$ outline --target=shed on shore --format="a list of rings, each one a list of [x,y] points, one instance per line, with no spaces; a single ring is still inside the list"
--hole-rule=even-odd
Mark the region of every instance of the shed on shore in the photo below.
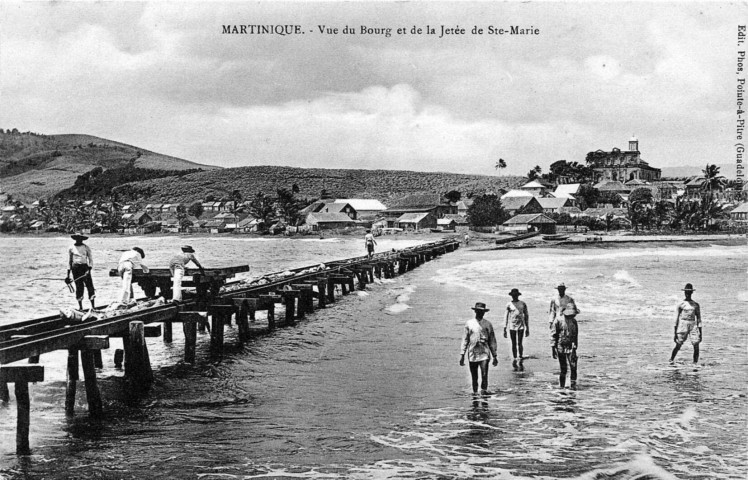
[[[533,230],[538,231],[543,234],[556,234],[556,223],[554,220],[543,214],[521,214],[513,217],[503,223],[504,229],[506,231],[516,231],[527,232]]]

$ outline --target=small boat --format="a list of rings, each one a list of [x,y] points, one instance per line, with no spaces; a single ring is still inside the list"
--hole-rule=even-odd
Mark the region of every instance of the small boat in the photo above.
[[[530,232],[530,233],[515,235],[508,236],[504,238],[495,239],[495,243],[498,245],[529,238],[539,235],[539,232]]]
[[[550,234],[546,235],[543,235],[542,238],[544,240],[555,241],[559,241],[566,240],[570,237],[568,235],[558,234]]]

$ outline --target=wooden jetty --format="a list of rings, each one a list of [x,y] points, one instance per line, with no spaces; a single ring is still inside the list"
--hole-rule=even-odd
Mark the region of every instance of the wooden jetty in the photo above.
[[[110,348],[109,338],[123,338],[123,350],[115,350],[114,361],[117,366],[124,365],[124,380],[128,395],[139,396],[147,393],[153,378],[146,338],[162,336],[165,343],[172,343],[173,324],[182,324],[185,342],[184,362],[195,363],[198,332],[210,331],[210,354],[220,358],[224,344],[224,327],[235,321],[239,342],[246,342],[258,329],[249,325],[249,321],[255,321],[257,312],[266,312],[267,324],[265,331],[271,331],[281,325],[293,325],[297,319],[337,301],[336,286],[345,297],[357,288],[363,289],[376,278],[393,278],[441,255],[456,250],[460,243],[455,240],[442,240],[408,248],[348,259],[266,275],[253,281],[228,281],[238,273],[250,271],[248,266],[196,270],[188,269],[184,274],[192,278],[183,282],[183,287],[193,287],[196,293],[185,295],[182,303],[170,302],[172,282],[169,269],[150,269],[148,275],[136,270],[133,281],[138,283],[149,298],[161,296],[168,302],[141,310],[117,314],[101,314],[96,318],[82,322],[66,319],[56,315],[0,326],[0,402],[9,403],[9,382],[14,384],[17,409],[16,453],[23,455],[31,453],[29,441],[30,409],[29,383],[44,382],[44,366],[39,364],[41,355],[58,350],[68,350],[65,414],[74,415],[75,396],[80,367],[83,372],[89,416],[100,417],[103,413],[102,402],[96,379],[96,368],[101,368],[101,350]],[[110,271],[110,275],[118,277],[117,271]],[[27,359],[27,364],[15,363]]]

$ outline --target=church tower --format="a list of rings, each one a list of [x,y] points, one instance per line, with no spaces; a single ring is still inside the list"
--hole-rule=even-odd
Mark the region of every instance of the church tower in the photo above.
[[[638,152],[639,150],[638,143],[638,139],[634,136],[633,135],[629,141],[629,146],[628,150],[631,151]]]

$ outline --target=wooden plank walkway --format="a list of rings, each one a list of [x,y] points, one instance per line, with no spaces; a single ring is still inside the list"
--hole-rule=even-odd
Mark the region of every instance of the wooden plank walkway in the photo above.
[[[211,355],[220,358],[223,351],[225,326],[235,322],[238,329],[238,342],[244,342],[256,335],[269,332],[280,326],[291,325],[306,315],[337,301],[335,293],[338,286],[342,295],[349,295],[355,288],[364,289],[377,278],[393,278],[441,255],[456,250],[460,243],[454,240],[443,240],[395,251],[329,262],[324,269],[312,266],[266,275],[263,283],[240,281],[226,283],[237,273],[250,271],[248,266],[241,266],[199,270],[189,268],[185,274],[193,279],[182,284],[196,288],[196,294],[184,296],[184,302],[163,304],[142,310],[83,322],[70,321],[57,315],[3,325],[0,329],[0,402],[9,402],[8,383],[14,383],[18,409],[17,454],[30,454],[29,437],[30,405],[28,383],[43,381],[44,367],[37,364],[41,355],[58,350],[68,350],[66,409],[67,415],[74,415],[76,384],[79,377],[79,360],[84,373],[89,416],[102,416],[102,403],[96,380],[96,368],[101,366],[101,350],[109,347],[109,337],[123,338],[123,351],[115,351],[115,363],[124,364],[127,390],[130,395],[143,395],[147,393],[153,378],[148,352],[146,338],[163,336],[163,342],[172,343],[173,323],[182,323],[185,341],[185,362],[194,364],[197,332],[209,330]],[[171,278],[169,269],[150,269],[148,274],[134,271],[134,281],[139,282],[148,297],[155,297],[156,291],[171,299]],[[257,324],[257,312],[263,312],[267,325]],[[27,365],[8,365],[28,358]],[[110,276],[118,276],[117,270],[111,270]]]

